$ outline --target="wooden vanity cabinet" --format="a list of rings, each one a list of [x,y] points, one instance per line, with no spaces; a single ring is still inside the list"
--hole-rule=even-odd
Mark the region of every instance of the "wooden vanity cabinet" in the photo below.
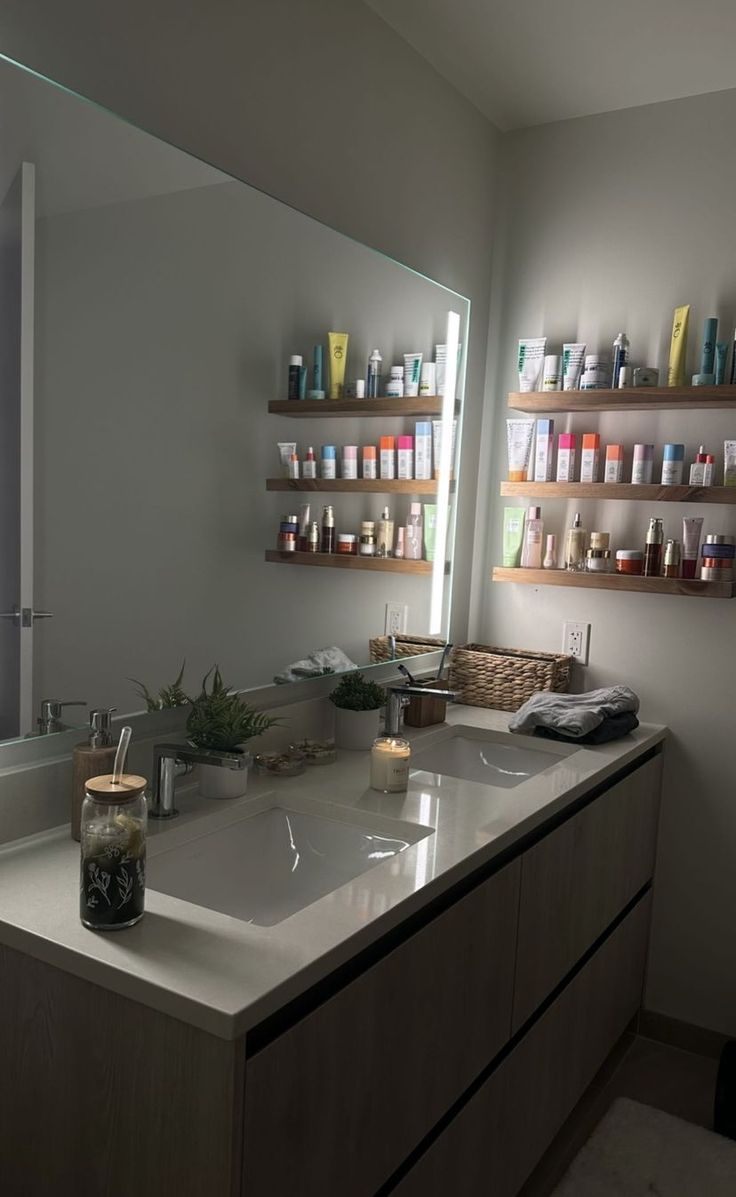
[[[517,859],[466,895],[247,1061],[245,1098],[244,1193],[248,1197],[333,1197],[371,1197],[509,1039],[510,1030],[520,866]]]

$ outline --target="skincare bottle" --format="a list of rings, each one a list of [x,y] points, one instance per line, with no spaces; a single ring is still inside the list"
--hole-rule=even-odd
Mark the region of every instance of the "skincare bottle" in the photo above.
[[[382,364],[382,358],[378,349],[374,349],[370,356],[368,363],[367,380],[367,398],[378,398],[380,394],[380,388]]]
[[[336,479],[336,449],[334,445],[324,445],[321,451],[321,479]]]
[[[334,511],[332,505],[326,505],[323,509],[321,532],[320,551],[323,553],[334,553],[336,542]]]
[[[552,482],[553,473],[554,420],[549,419],[537,419],[536,424],[536,439],[534,465],[534,482]]]
[[[300,506],[297,544],[297,550],[301,552],[308,550],[308,533],[311,517],[311,508],[309,503],[305,503]]]
[[[290,455],[289,474],[289,478],[293,480],[298,480],[300,475],[299,462],[299,458],[297,452]]]
[[[565,569],[572,571],[579,571],[584,569],[587,532],[582,526],[580,513],[575,513],[572,526],[568,529],[565,546]]]
[[[547,534],[546,541],[545,555],[543,561],[543,568],[548,569],[557,569],[557,538],[555,534]]]
[[[364,446],[362,452],[362,475],[364,479],[376,480],[377,476],[377,462],[376,447],[372,445],[370,446]]]
[[[300,370],[304,361],[301,355],[294,355],[290,357],[288,375],[288,387],[287,396],[289,400],[299,400],[299,390]]]
[[[629,353],[629,341],[626,333],[620,333],[613,342],[613,366],[611,388],[619,388],[619,375],[621,368],[627,365]]]
[[[558,438],[558,452],[556,481],[561,482],[574,482],[576,443],[576,436],[572,433],[561,433]]]
[[[403,559],[405,555],[405,528],[401,525],[397,530],[397,534],[396,543],[394,551],[394,557],[397,559]]]
[[[624,451],[622,445],[612,444],[606,446],[606,453],[604,473],[604,483],[620,483],[623,479],[623,461]]]
[[[380,520],[378,521],[377,532],[376,555],[380,557],[387,557],[392,555],[394,535],[394,523],[390,516],[390,512],[388,506],[384,506]]]
[[[416,480],[430,480],[432,476],[432,427],[430,421],[422,421],[415,424],[415,458],[414,465],[415,475]]]
[[[313,347],[313,385],[307,396],[310,400],[321,400],[325,398],[325,393],[323,379],[323,346],[320,344]]]
[[[382,436],[379,441],[380,457],[380,478],[386,480],[395,480],[395,438],[392,436]]]
[[[664,446],[661,485],[678,485],[682,483],[684,464],[684,454],[685,448],[683,444],[674,444],[670,443]]]
[[[76,745],[73,751],[73,768],[71,814],[71,837],[79,843],[80,837],[80,824],[82,803],[84,799],[86,782],[91,778],[110,773],[113,767],[116,751],[112,738],[111,717],[115,707],[90,710],[89,715],[89,729],[87,741]]]
[[[724,486],[736,486],[736,440],[728,440],[724,442]]]
[[[342,470],[342,478],[346,480],[356,480],[358,475],[358,447],[355,445],[344,445],[342,452],[342,460],[341,464]]]
[[[544,359],[542,390],[546,392],[561,390],[561,374],[560,357],[557,355],[546,355]]]
[[[681,560],[680,545],[678,541],[673,539],[668,539],[665,547],[664,556],[664,577],[669,578],[680,578],[680,564]]]
[[[363,556],[376,557],[376,544],[375,525],[373,521],[362,521],[361,526],[359,549],[359,555]]]
[[[404,396],[404,368],[400,366],[392,366],[390,370],[390,375],[386,390],[386,397],[399,398]]]
[[[307,552],[314,553],[318,553],[320,549],[321,538],[320,533],[320,529],[317,521],[312,521],[309,525],[307,533]]]
[[[317,475],[317,467],[313,446],[308,446],[307,454],[302,464],[302,476],[304,480],[312,479],[316,479]]]
[[[422,526],[422,509],[420,502],[411,502],[410,510],[405,531],[404,557],[409,560],[421,560],[422,554],[423,531]]]
[[[650,484],[652,481],[654,446],[650,444],[635,444],[634,448],[632,474],[632,484]]]
[[[421,368],[419,394],[423,396],[434,396],[436,393],[436,364],[433,362],[423,362]]]
[[[404,435],[398,437],[398,480],[409,480],[413,479],[414,473],[414,460],[413,437]]]
[[[694,486],[709,486],[713,484],[714,466],[714,456],[705,452],[705,447],[701,445],[696,456],[695,461],[691,464],[689,474],[689,485]]]
[[[581,483],[598,483],[600,440],[600,435],[596,434],[583,434],[581,460],[581,470],[580,479]]]
[[[643,570],[644,576],[661,576],[662,570],[663,546],[663,520],[656,518],[650,518],[649,527],[647,533],[644,554],[644,566]]]
[[[541,518],[541,506],[530,506],[527,513],[521,559],[521,568],[540,569],[542,564],[543,522]]]

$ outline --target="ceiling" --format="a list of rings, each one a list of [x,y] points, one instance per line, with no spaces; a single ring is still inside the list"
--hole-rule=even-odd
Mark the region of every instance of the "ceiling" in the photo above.
[[[736,2],[730,0],[535,0],[366,0],[367,4],[503,131],[736,87]]]

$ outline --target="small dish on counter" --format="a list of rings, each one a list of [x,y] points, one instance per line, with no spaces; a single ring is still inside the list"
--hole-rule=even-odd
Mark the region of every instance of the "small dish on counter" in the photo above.
[[[297,742],[294,749],[304,755],[306,765],[324,765],[333,763],[338,759],[334,737],[322,740],[312,739],[304,739]]]
[[[286,752],[271,752],[258,754],[255,758],[255,764],[258,773],[273,776],[298,776],[305,771],[305,753],[292,746]]]

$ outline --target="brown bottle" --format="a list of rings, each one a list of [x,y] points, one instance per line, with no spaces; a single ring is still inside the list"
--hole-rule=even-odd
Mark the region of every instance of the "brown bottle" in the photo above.
[[[649,526],[646,537],[643,567],[643,576],[661,576],[663,560],[663,520],[658,518],[650,518]]]
[[[82,803],[84,799],[86,782],[91,778],[111,773],[115,759],[116,749],[112,738],[111,715],[117,708],[103,708],[90,711],[90,730],[87,742],[75,746],[73,753],[73,769],[71,815],[71,834],[73,839],[80,842],[80,823]]]
[[[323,508],[320,551],[323,553],[335,553],[336,535],[335,530],[334,511],[332,505],[328,505]]]

